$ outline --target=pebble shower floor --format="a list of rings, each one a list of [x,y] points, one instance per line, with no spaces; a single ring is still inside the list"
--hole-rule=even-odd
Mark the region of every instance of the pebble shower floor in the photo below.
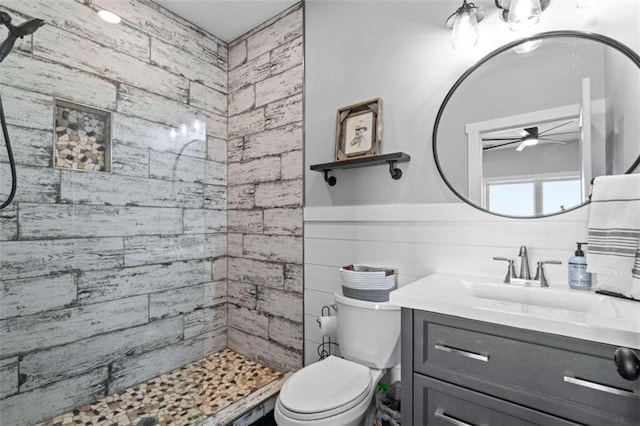
[[[92,404],[84,406],[36,425],[41,426],[79,425],[136,426],[143,418],[156,417],[159,425],[196,425],[208,417],[272,381],[282,377],[282,374],[252,361],[228,349],[219,352],[116,394],[104,398]]]

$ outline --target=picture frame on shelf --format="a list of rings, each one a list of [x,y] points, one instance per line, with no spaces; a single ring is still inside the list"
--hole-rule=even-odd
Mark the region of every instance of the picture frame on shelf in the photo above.
[[[376,98],[337,109],[335,152],[335,161],[343,161],[358,158],[377,156],[379,153],[382,131],[381,110],[382,98]]]

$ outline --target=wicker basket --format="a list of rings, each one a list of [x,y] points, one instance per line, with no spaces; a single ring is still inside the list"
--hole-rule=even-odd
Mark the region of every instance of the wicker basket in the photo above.
[[[342,280],[342,290],[344,295],[351,298],[375,302],[389,301],[389,293],[396,288],[396,269],[385,267],[378,267],[354,264],[340,268],[340,272]]]

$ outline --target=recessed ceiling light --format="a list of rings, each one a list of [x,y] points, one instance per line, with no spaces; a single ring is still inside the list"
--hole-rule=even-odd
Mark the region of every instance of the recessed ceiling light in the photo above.
[[[114,13],[104,10],[100,10],[99,12],[98,10],[98,15],[105,21],[109,23],[116,24],[120,23],[121,22],[121,18],[117,15]]]

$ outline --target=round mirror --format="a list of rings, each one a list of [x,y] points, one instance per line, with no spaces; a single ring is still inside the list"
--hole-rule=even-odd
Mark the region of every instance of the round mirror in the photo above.
[[[538,217],[558,214],[578,207],[589,202],[592,179],[597,176],[630,173],[637,169],[640,162],[640,56],[627,47],[605,36],[569,31],[544,33],[508,44],[487,55],[458,79],[446,96],[436,118],[433,134],[433,151],[439,172],[450,189],[465,202],[490,213],[510,217]]]

